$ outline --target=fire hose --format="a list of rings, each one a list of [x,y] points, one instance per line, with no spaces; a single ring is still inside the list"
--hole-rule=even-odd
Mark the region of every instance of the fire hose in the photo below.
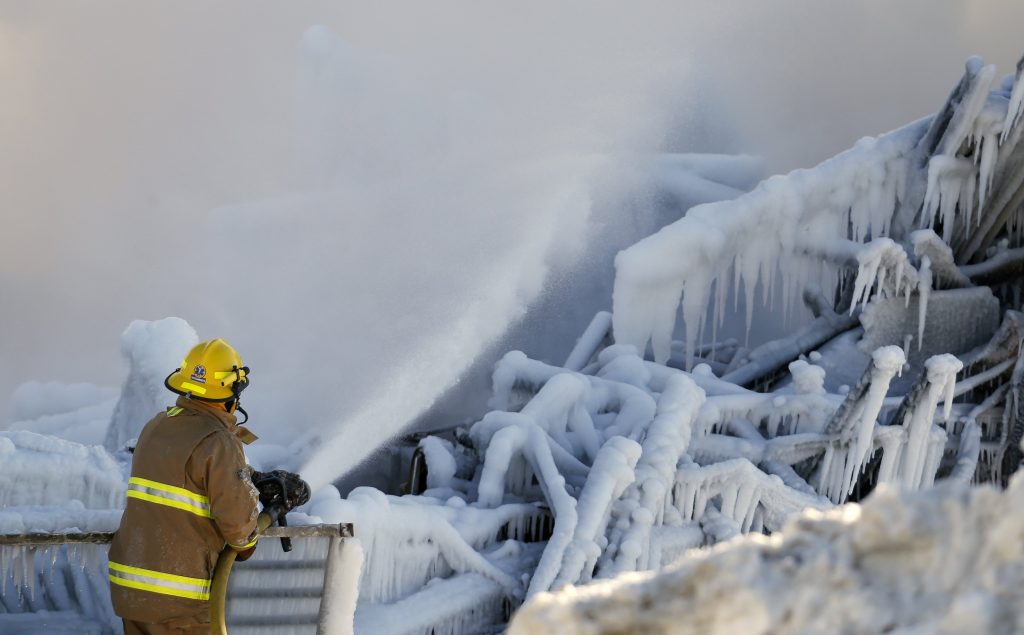
[[[292,509],[308,502],[310,495],[309,485],[296,474],[281,470],[265,473],[253,471],[252,481],[259,493],[259,499],[264,509],[257,518],[257,537],[272,525],[287,526],[286,515]],[[227,545],[219,555],[212,580],[210,602],[211,631],[212,635],[227,635],[226,620],[226,599],[229,576],[239,551]],[[292,548],[290,537],[281,537],[282,551],[289,552]]]

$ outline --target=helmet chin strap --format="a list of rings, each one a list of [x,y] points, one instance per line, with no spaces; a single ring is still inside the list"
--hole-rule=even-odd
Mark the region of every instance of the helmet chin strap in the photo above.
[[[241,413],[245,417],[242,421],[238,422],[238,425],[245,424],[248,420],[248,412],[240,406],[238,398],[236,396],[235,398],[221,403],[220,404],[227,413],[231,414],[235,414],[236,411]]]
[[[240,394],[249,384],[248,374],[250,373],[248,366],[241,367],[243,368],[234,367],[235,372],[238,379],[230,386],[234,397],[230,402],[229,412],[233,414],[236,410],[246,417],[238,425],[245,424],[248,420],[248,414],[240,405]]]

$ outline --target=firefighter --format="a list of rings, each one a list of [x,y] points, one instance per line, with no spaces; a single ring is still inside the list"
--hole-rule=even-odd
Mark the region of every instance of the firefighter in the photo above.
[[[156,415],[143,429],[134,452],[125,511],[109,552],[109,577],[113,608],[124,621],[125,634],[210,633],[209,603],[211,580],[219,553],[227,546],[239,551],[242,560],[255,549],[258,497],[242,447],[257,437],[236,422],[235,412],[246,413],[239,406],[239,395],[249,383],[249,369],[243,365],[237,352],[224,340],[216,339],[196,344],[179,367],[166,378],[165,387],[180,395],[175,406]]]

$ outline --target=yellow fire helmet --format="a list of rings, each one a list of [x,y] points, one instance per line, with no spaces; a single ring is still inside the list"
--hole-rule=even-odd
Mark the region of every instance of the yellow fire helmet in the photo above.
[[[201,342],[191,349],[183,361],[182,366],[171,373],[165,380],[165,386],[175,393],[213,402],[225,402],[237,399],[239,395],[249,384],[249,367],[243,366],[239,353],[224,340],[219,338]]]

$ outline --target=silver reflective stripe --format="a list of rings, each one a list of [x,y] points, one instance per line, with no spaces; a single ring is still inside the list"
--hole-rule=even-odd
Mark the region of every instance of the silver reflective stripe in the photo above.
[[[133,476],[129,481],[127,496],[133,498],[164,505],[191,512],[208,518],[212,518],[211,506],[207,497],[181,488]]]
[[[211,582],[207,580],[149,570],[138,567],[134,567],[114,562],[109,562],[109,578],[112,583],[122,586],[162,594],[201,600],[208,600]]]

